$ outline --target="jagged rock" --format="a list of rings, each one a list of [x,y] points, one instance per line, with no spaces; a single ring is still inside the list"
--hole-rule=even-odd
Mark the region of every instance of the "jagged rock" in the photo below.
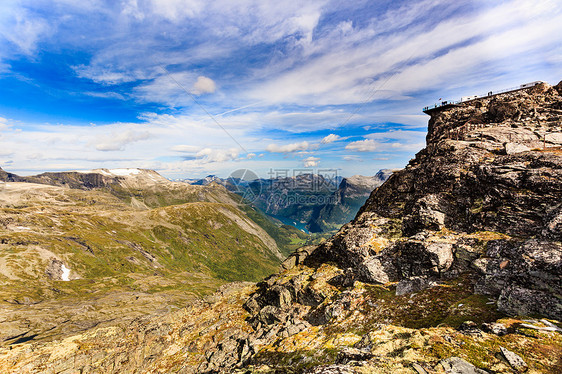
[[[449,269],[453,262],[454,258],[452,250],[453,248],[452,244],[446,243],[431,243],[407,240],[398,243],[395,249],[396,256],[394,262],[395,265],[398,270],[401,277],[410,277],[424,275],[439,275]]]
[[[481,325],[481,329],[486,332],[492,333],[496,335],[501,336],[508,334],[508,330],[505,325],[504,325],[500,323],[484,323]]]
[[[261,307],[260,306],[257,300],[257,297],[258,296],[254,295],[248,299],[244,304],[243,306],[250,314],[255,315],[259,312]]]
[[[562,305],[558,299],[554,298],[552,294],[548,292],[514,286],[510,285],[503,289],[498,299],[498,309],[513,316],[522,315],[544,315],[553,316],[553,318],[561,319],[562,313]]]
[[[325,319],[329,321],[330,319],[342,317],[346,312],[350,311],[354,295],[351,291],[345,291],[339,294],[337,299],[325,308],[324,315],[325,313]]]
[[[430,194],[416,201],[411,214],[405,217],[403,224],[405,235],[413,235],[422,230],[431,230],[438,231],[444,227],[446,214],[443,212],[447,210],[446,203],[439,194]]]
[[[54,280],[62,280],[63,270],[63,266],[64,266],[63,262],[57,259],[53,258],[52,257],[49,264],[45,270],[46,275],[51,279]]]
[[[322,293],[309,286],[308,286],[303,289],[299,291],[297,298],[298,302],[304,305],[312,306],[314,307],[318,305],[324,301],[325,297]]]
[[[427,372],[421,365],[417,363],[413,363],[412,366],[412,367],[416,372],[418,374],[427,374]]]
[[[481,331],[476,323],[472,321],[465,321],[458,327],[458,331],[460,331],[465,334],[472,335],[480,335]]]
[[[349,287],[353,286],[354,283],[356,279],[357,278],[356,273],[353,268],[348,268],[344,270],[343,274],[340,274],[330,279],[330,284],[336,286]],[[364,276],[366,275],[362,275],[360,276]]]
[[[336,365],[331,365],[321,366],[314,368],[311,370],[306,372],[306,374],[356,374],[357,372],[351,367],[347,365],[335,364]]]
[[[302,264],[315,247],[313,246],[305,246],[298,249],[287,258],[281,265],[281,270],[286,270],[291,269],[297,265]]]
[[[542,233],[543,236],[559,241],[562,240],[562,210],[559,210],[555,215],[554,213],[552,219],[550,219]]]
[[[500,99],[494,99],[489,103],[488,108],[488,117],[491,122],[502,122],[508,119],[514,119],[522,116],[518,109],[516,102],[505,101]]]
[[[359,349],[367,351],[371,351],[372,348],[374,343],[373,342],[371,338],[370,334],[367,334],[363,336],[360,341],[355,344],[354,347]]]
[[[259,312],[257,317],[258,321],[266,325],[270,325],[276,322],[283,321],[286,315],[277,307],[272,305],[267,305],[262,308]]]
[[[345,364],[349,363],[353,361],[364,361],[369,359],[373,357],[373,355],[370,351],[356,348],[346,348],[338,353],[336,360],[336,364]]]
[[[522,144],[514,143],[506,143],[504,147],[505,147],[505,152],[509,155],[523,152],[527,152],[531,150],[532,149],[527,146]]]
[[[312,325],[306,321],[301,320],[297,322],[294,321],[285,328],[286,336],[291,336],[296,334],[306,329]]]
[[[562,293],[561,287],[562,281],[562,246],[558,243],[533,239],[520,243],[516,243],[504,240],[490,241],[486,257],[475,260],[472,265],[484,275],[475,288],[477,292],[494,296],[499,296],[498,305],[499,309],[513,315],[539,314],[548,315],[558,319],[562,317],[562,307],[557,299]]]
[[[430,254],[432,262],[434,266],[431,270],[435,273],[441,273],[447,271],[453,263],[453,245],[446,243],[431,243],[425,247],[425,251]]]
[[[439,362],[447,374],[487,374],[488,372],[484,370],[477,368],[473,365],[466,361],[460,358],[456,357],[452,357],[447,359],[442,360]]]
[[[385,269],[380,259],[373,256],[366,259],[358,266],[357,272],[360,278],[369,282],[373,283],[377,283],[384,284],[390,281],[390,278]]]
[[[292,297],[290,291],[284,287],[276,285],[267,289],[265,295],[265,302],[269,305],[274,305],[280,308],[288,307],[291,303]]]
[[[500,350],[502,354],[511,366],[518,371],[524,371],[527,369],[527,365],[523,359],[518,355],[511,351],[505,348],[500,346]]]

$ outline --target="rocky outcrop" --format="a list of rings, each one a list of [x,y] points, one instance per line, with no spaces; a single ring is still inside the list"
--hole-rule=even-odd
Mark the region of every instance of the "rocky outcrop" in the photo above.
[[[354,276],[359,280],[376,283],[401,282],[400,292],[475,269],[481,278],[476,291],[499,298],[499,309],[512,314],[540,314],[560,319],[562,315],[561,241],[562,187],[562,136],[561,84],[555,87],[541,84],[531,89],[517,91],[463,103],[456,107],[433,111],[429,123],[426,148],[418,153],[404,170],[396,172],[385,184],[374,191],[353,222],[346,226],[328,242],[317,248],[304,262],[311,264],[333,261],[343,268],[352,268]]]

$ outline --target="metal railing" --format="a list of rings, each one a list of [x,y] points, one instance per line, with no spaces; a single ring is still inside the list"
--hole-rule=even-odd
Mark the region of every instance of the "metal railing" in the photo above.
[[[432,106],[427,106],[422,109],[423,112],[426,112],[430,110],[442,107],[449,105],[456,105],[480,99],[487,97],[495,96],[500,94],[522,90],[534,87],[543,82],[535,82],[532,86],[521,87],[525,85],[521,85],[516,87],[509,88],[496,91],[490,91],[485,94],[473,96],[469,99],[463,101],[462,99],[457,101],[442,101],[441,103],[437,103]]]

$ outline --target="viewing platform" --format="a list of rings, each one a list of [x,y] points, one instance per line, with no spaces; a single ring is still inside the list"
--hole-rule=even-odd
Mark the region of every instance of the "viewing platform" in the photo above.
[[[545,82],[541,81],[536,81],[534,82],[526,83],[519,86],[498,91],[490,91],[486,94],[480,95],[476,95],[464,97],[457,101],[442,101],[431,106],[427,106],[422,109],[423,113],[430,115],[435,112],[442,110],[460,106],[464,103],[484,98],[487,98],[502,94],[528,89]]]

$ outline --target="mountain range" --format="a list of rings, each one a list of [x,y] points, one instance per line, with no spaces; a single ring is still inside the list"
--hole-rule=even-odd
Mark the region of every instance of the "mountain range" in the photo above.
[[[315,233],[335,232],[344,224],[353,219],[372,191],[386,181],[394,170],[384,169],[370,177],[357,175],[347,178],[336,176],[329,177],[319,174],[304,173],[294,176],[277,177],[248,180],[232,177],[224,179],[211,175],[199,180],[181,180],[192,185],[205,185],[216,183],[223,185],[230,191],[234,192],[244,197],[253,205],[267,214],[279,220],[299,223],[309,231]]]

